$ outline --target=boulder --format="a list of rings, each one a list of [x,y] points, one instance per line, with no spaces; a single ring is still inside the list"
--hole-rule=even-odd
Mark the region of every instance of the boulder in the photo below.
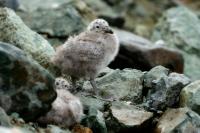
[[[7,7],[15,10],[18,9],[19,5],[19,1],[17,0],[0,0],[0,7]]]
[[[151,118],[153,117],[153,113],[145,111],[144,109],[136,107],[136,106],[125,104],[127,103],[119,102],[113,102],[109,112],[110,112],[107,118],[106,119],[106,124],[108,128],[109,133],[120,133],[125,132],[123,133],[134,132],[145,132],[149,131],[149,127],[146,125],[150,124]]]
[[[200,80],[196,80],[198,81],[195,81],[190,84],[184,88],[183,89],[181,92],[180,99],[180,104],[182,107],[186,106],[190,108],[194,111],[198,113],[199,115],[200,113]]]
[[[182,74],[174,73],[170,73],[169,75],[169,70],[161,66],[157,66],[148,72],[147,71],[144,75],[144,93],[146,90],[146,98],[147,106],[150,110],[157,111],[163,111],[168,107],[177,107],[179,103],[179,96],[182,89],[191,82],[189,78]]]
[[[45,4],[41,4],[40,0],[29,1],[25,0],[21,0],[21,8],[25,10],[20,10],[17,12],[22,18],[25,23],[32,29],[36,31],[41,34],[46,35],[46,37],[56,45],[62,44],[62,42],[64,42],[68,36],[77,34],[86,28],[86,27],[88,23],[89,22],[95,18],[95,16],[91,10],[83,1],[77,0],[61,0],[57,1],[53,0],[45,0]]]
[[[164,14],[162,18],[161,18],[156,26],[151,39],[155,41],[161,39],[165,41],[168,45],[166,47],[173,48],[180,50],[183,55],[185,62],[184,61],[185,70],[184,68],[184,73],[189,76],[193,79],[197,79],[200,78],[200,73],[199,69],[200,65],[200,42],[199,38],[200,34],[200,21],[197,15],[185,7],[178,7],[167,10]]]
[[[96,109],[91,107],[92,108],[87,109],[86,113],[87,112],[88,112],[85,117],[84,119],[83,117],[81,124],[85,126],[90,128],[95,133],[107,133],[107,129],[103,115],[103,113]]]
[[[55,99],[56,93],[53,87],[54,83],[54,77],[50,74],[41,66],[34,60],[26,56],[25,52],[24,52],[11,44],[4,43],[0,42],[0,106],[8,113],[16,112],[20,114],[20,116],[26,120],[33,120],[37,117],[43,113],[45,113],[49,110],[51,106],[51,102]]]
[[[4,110],[4,108],[3,110],[0,106],[0,126],[7,127],[11,127],[12,125],[9,117]]]
[[[172,133],[176,132],[183,133],[198,133],[200,130],[200,116],[198,115],[194,112],[187,108],[180,108],[176,109],[168,109],[162,116],[158,121],[157,125],[154,132],[157,133]]]
[[[161,46],[152,46],[153,42],[150,41],[134,34],[123,30],[118,30],[116,29],[115,31],[119,39],[120,43],[120,48],[119,53],[116,58],[109,66],[112,68],[121,68],[119,69],[128,68],[133,68],[138,69],[143,71],[147,71],[154,67],[158,65],[161,65],[166,67],[173,71],[180,73],[182,73],[184,68],[184,63],[183,56],[176,50],[171,49]]]
[[[55,52],[53,48],[45,39],[35,32],[29,29],[23,22],[20,18],[20,17],[15,14],[15,12],[10,9],[6,8],[0,8],[0,20],[1,18],[0,25],[0,37],[1,35],[0,41],[6,42],[12,44],[25,51],[26,54],[32,57],[37,61],[43,66],[45,67],[49,67],[50,63],[50,59]]]
[[[103,76],[96,79],[97,86],[99,89],[99,94],[102,98],[116,100],[120,100],[131,101],[135,103],[141,103],[142,101],[142,88],[143,74],[141,71],[133,69],[127,69],[121,70],[115,69],[117,70],[112,70]],[[83,88],[86,91],[88,91],[92,89],[92,87],[90,83],[89,82],[85,82]]]

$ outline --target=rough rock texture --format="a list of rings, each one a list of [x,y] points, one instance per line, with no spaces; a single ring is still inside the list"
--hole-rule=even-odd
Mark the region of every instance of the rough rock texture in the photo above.
[[[165,107],[177,107],[179,102],[179,96],[181,91],[184,87],[190,83],[190,79],[182,74],[174,73],[170,73],[169,75],[169,70],[161,66],[157,66],[148,72],[144,74],[144,87],[145,87],[144,91],[147,91],[147,97],[146,95],[147,101],[147,107],[155,111],[164,110],[167,108]]]
[[[49,39],[53,44],[58,45],[66,39],[69,35],[73,35],[78,33],[83,30],[86,26],[88,22],[89,22],[95,18],[95,16],[91,10],[87,6],[83,1],[77,0],[61,0],[57,1],[53,0],[45,0],[45,4],[41,4],[41,0],[37,0],[31,1],[23,0],[21,1],[22,5],[21,8],[24,8],[24,11],[18,11],[18,13],[22,18],[25,23],[32,29],[38,32],[39,33],[47,35],[50,39]],[[61,42],[55,40],[58,40],[59,37]]]
[[[200,78],[200,70],[199,72],[200,64],[200,42],[199,38],[200,34],[200,21],[196,15],[185,7],[176,7],[178,8],[174,8],[170,9],[163,14],[163,16],[158,23],[153,34],[152,39],[154,40],[163,39],[168,45],[168,47],[177,49],[182,51],[182,53],[184,57],[185,63],[184,62],[185,68],[185,74],[193,78],[193,79],[197,79]]]
[[[11,127],[11,122],[9,117],[4,110],[4,108],[3,110],[0,106],[0,126],[9,127]]]
[[[200,114],[200,80],[196,80],[198,81],[195,81],[190,84],[184,88],[183,89],[180,96],[180,105],[183,106],[187,106],[199,114]]]
[[[23,22],[15,13],[15,12],[10,9],[6,8],[1,8],[0,11],[0,20],[1,18],[0,25],[0,37],[1,35],[0,41],[6,42],[12,44],[25,51],[26,53],[27,54],[31,56],[43,66],[46,67],[48,67],[50,63],[50,59],[55,52],[52,46],[44,39],[38,34],[35,32],[29,29]]]
[[[194,112],[187,108],[180,108],[176,109],[168,109],[162,116],[159,120],[159,121],[154,132],[157,133],[172,133],[176,132],[181,133],[199,133],[200,129],[200,116],[198,115]]]
[[[183,56],[176,50],[171,49],[160,46],[152,46],[153,43],[141,37],[135,35],[129,32],[121,30],[115,30],[120,42],[120,50],[118,55],[114,61],[109,65],[112,68],[118,68],[122,69],[125,68],[133,68],[145,71],[147,71],[154,67],[158,65],[161,65],[166,67],[173,71],[177,72],[182,73],[184,68],[184,63]]]
[[[26,120],[32,120],[41,114],[46,112],[51,106],[51,102],[56,98],[56,93],[53,88],[54,78],[42,67],[38,63],[32,59],[27,57],[24,52],[12,45],[4,43],[0,43],[0,106],[4,108],[7,113],[17,112]]]
[[[124,17],[122,17],[122,15],[114,11],[111,7],[101,0],[96,1],[90,0],[84,0],[89,6],[90,7],[93,9],[98,17],[106,19],[109,23],[109,24],[113,26],[122,27],[124,26],[124,21],[125,23]]]
[[[117,70],[119,69],[112,71],[101,77],[96,79],[97,87],[98,87],[100,92],[99,93],[102,98],[105,98],[117,100],[126,100],[138,103],[142,102],[142,88],[143,74],[141,71],[133,69],[131,69]],[[86,82],[83,87],[86,90],[91,90],[92,88],[92,86],[88,83],[90,82]]]
[[[107,133],[107,129],[103,115],[103,113],[98,110],[95,110],[97,109],[90,107],[92,108],[90,108],[86,111],[88,112],[85,117],[84,119],[83,117],[81,124],[82,124],[87,127],[91,128],[94,133]]]
[[[16,10],[19,6],[19,1],[17,0],[0,0],[0,7],[6,7]]]
[[[113,102],[111,107],[110,108],[110,113],[106,119],[106,123],[109,131],[109,133],[119,133],[126,132],[124,133],[133,132],[143,132],[148,131],[148,127],[145,127],[146,125],[153,115],[153,113],[145,111],[144,109],[137,108],[136,106],[128,105],[122,102]]]

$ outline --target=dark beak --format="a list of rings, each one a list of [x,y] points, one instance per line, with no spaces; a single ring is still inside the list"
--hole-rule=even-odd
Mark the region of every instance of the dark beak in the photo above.
[[[113,33],[112,29],[109,28],[105,30],[105,33],[113,34]]]

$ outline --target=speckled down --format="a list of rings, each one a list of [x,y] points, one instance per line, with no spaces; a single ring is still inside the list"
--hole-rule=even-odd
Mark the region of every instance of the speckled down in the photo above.
[[[14,46],[13,45],[0,42],[0,106],[4,108],[7,113],[18,112],[20,116],[26,120],[32,120],[39,116],[41,113],[45,113],[49,110],[51,106],[51,102],[55,99],[56,93],[53,88],[54,82],[54,77],[51,75],[33,59],[26,57],[25,53],[21,50]]]
[[[23,50],[24,50],[27,55],[31,56],[43,66],[48,67],[50,63],[50,59],[55,52],[52,46],[42,37],[38,34],[27,27],[23,22],[20,17],[18,17],[15,13],[15,12],[10,9],[6,8],[1,8],[0,11],[0,37],[1,35],[0,41],[6,42],[14,45]]]

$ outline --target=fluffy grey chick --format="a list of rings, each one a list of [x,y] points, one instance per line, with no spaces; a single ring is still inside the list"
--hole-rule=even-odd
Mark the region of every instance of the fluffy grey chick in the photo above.
[[[109,25],[105,20],[101,19],[96,19],[90,23],[86,31],[81,33],[77,36],[71,37],[62,45],[57,48],[56,53],[52,60],[54,64],[60,68],[63,74],[65,74],[69,75],[74,79],[78,80],[78,79],[82,78],[86,80],[90,80],[90,82],[94,90],[94,93],[97,93],[97,89],[96,84],[94,80],[97,76],[99,72],[109,64],[114,59],[118,52],[119,46],[119,42],[117,37],[113,32]]]
[[[56,78],[55,82],[56,92],[57,92],[57,96],[56,100],[52,103],[52,108],[46,115],[39,118],[38,121],[39,123],[44,124],[54,124],[59,125],[65,127],[69,127],[74,125],[75,124],[80,122],[81,118],[83,115],[83,108],[82,104],[79,99],[79,98],[71,94],[68,90],[70,86],[68,82],[65,79],[61,78]]]

